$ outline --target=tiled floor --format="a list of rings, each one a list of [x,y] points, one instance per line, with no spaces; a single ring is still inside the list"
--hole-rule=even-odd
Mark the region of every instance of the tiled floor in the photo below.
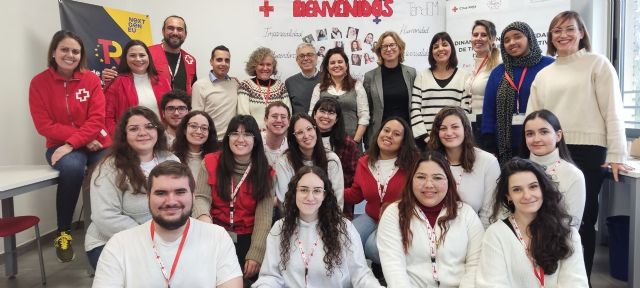
[[[87,265],[87,259],[84,251],[82,242],[84,230],[73,231],[72,235],[76,241],[72,244],[76,253],[76,259],[70,263],[60,263],[55,256],[55,251],[49,239],[45,239],[47,243],[43,243],[43,249],[45,264],[45,269],[47,276],[47,287],[91,287],[92,279],[88,274],[86,269]],[[23,288],[40,287],[40,273],[38,261],[37,250],[35,246],[18,257],[19,268],[17,277],[14,279],[9,279],[4,276],[4,265],[0,265],[0,288]],[[603,246],[599,246],[596,252],[594,268],[592,279],[592,285],[596,288],[617,288],[627,287],[626,283],[615,279],[609,276],[608,248]]]

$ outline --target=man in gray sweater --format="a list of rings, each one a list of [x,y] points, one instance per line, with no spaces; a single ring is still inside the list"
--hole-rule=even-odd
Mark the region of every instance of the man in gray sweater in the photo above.
[[[310,100],[314,88],[319,81],[320,76],[316,67],[318,57],[315,49],[313,45],[308,43],[301,43],[296,50],[296,61],[300,68],[301,72],[286,79],[285,84],[287,90],[291,101],[293,113],[291,114],[302,113],[307,113],[309,110]]]

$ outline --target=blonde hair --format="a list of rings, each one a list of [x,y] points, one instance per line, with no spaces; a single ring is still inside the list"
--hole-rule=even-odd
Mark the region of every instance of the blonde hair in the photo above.
[[[406,45],[405,43],[396,32],[392,31],[387,31],[382,33],[379,38],[372,50],[377,56],[377,61],[378,65],[383,65],[384,61],[381,54],[383,40],[390,35],[394,40],[398,46],[399,54],[399,63],[404,63],[404,54]]]
[[[268,48],[264,47],[259,47],[252,52],[249,59],[246,64],[245,71],[249,76],[256,77],[256,68],[261,61],[270,56],[273,60],[273,71],[272,75],[277,74],[277,61],[275,56],[272,50]]]

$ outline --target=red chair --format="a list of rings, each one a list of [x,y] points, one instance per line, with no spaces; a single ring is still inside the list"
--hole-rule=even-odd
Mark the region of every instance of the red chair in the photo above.
[[[6,237],[14,235],[27,229],[34,226],[35,230],[36,240],[38,249],[42,282],[43,285],[46,285],[46,276],[44,268],[43,255],[41,246],[40,241],[40,236],[38,224],[40,220],[37,216],[19,216],[17,217],[12,217],[0,218],[0,237]]]

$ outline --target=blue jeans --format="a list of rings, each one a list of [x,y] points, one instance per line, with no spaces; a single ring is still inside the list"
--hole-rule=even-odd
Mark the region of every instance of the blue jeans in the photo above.
[[[380,264],[380,259],[377,245],[376,241],[377,229],[377,223],[370,217],[366,213],[358,216],[352,222],[354,226],[360,235],[364,251],[366,258],[370,259],[373,263]]]
[[[58,231],[65,231],[70,230],[73,216],[83,181],[86,167],[92,165],[101,159],[107,151],[103,150],[93,152],[85,149],[77,149],[65,155],[52,167],[60,172],[58,180],[56,199],[57,221]],[[51,158],[54,152],[60,146],[56,146],[48,148],[45,155],[47,161],[51,166]]]
[[[95,272],[97,268],[97,264],[100,256],[105,246],[106,245],[101,245],[103,246],[99,246],[91,250],[86,252],[90,264]]]

